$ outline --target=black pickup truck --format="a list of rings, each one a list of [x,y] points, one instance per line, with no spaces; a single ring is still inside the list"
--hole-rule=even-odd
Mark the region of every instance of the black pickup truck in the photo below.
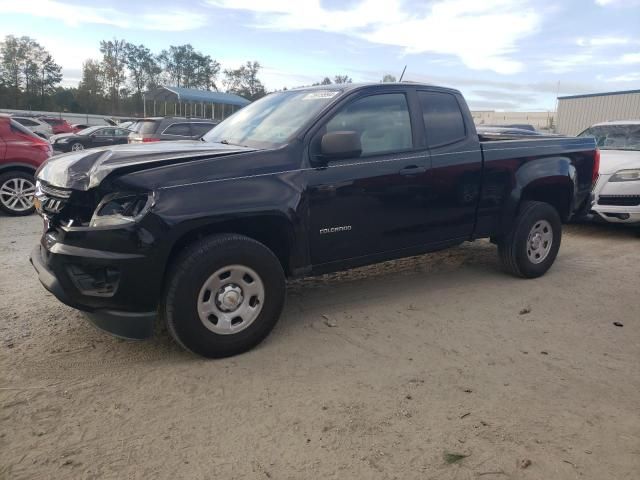
[[[462,95],[456,90],[414,83],[313,87],[274,93],[242,109],[198,141],[121,146],[71,153],[50,159],[37,173],[36,207],[45,220],[41,243],[32,251],[31,260],[44,286],[65,304],[84,311],[101,328],[122,337],[143,338],[152,334],[157,316],[165,320],[171,334],[183,347],[209,358],[237,354],[259,343],[273,328],[284,306],[286,279],[324,273],[441,249],[479,238],[491,238],[507,271],[520,277],[539,277],[551,267],[561,243],[561,223],[587,204],[599,164],[594,139],[559,137],[494,141],[479,137]]]

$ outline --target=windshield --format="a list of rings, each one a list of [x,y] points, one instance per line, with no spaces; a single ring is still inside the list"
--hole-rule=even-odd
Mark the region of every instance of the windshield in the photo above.
[[[280,92],[271,94],[245,107],[218,125],[203,137],[204,141],[215,143],[226,143],[247,146],[255,148],[276,148],[285,144],[303,128],[320,110],[328,104],[339,94],[340,90],[324,89],[326,90],[309,90]]]
[[[595,126],[588,129],[577,136],[581,137],[594,137],[599,148],[603,150],[631,150],[640,151],[640,124],[630,124],[626,125],[609,125]]]

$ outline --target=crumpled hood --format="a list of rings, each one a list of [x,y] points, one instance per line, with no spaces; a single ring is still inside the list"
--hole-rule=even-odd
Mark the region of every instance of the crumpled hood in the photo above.
[[[622,150],[600,150],[601,156],[600,161],[599,174],[612,174],[620,170],[625,169],[640,168],[640,151]]]
[[[185,141],[167,142],[163,141],[145,144],[112,146],[74,152],[50,158],[36,172],[37,179],[56,187],[86,191],[97,186],[108,175],[117,169],[134,166],[147,167],[162,163],[183,162],[191,160],[247,152],[255,150],[247,147],[197,141]]]

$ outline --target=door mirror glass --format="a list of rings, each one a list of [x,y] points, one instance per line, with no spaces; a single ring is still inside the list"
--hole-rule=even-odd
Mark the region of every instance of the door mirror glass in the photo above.
[[[362,152],[362,147],[360,137],[356,131],[334,131],[324,134],[321,140],[321,156],[326,160],[332,160],[359,157]]]

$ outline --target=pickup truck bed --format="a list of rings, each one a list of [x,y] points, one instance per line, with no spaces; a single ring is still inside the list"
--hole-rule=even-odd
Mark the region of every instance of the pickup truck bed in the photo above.
[[[505,269],[521,277],[539,277],[551,267],[560,246],[561,223],[588,201],[599,157],[593,139],[559,137],[480,142],[463,96],[456,90],[419,84],[403,83],[318,87],[274,93],[246,107],[205,135],[204,142],[168,142],[97,149],[55,157],[38,171],[37,204],[45,222],[42,240],[31,256],[43,285],[63,302],[87,312],[101,328],[121,336],[142,337],[151,334],[157,313],[164,319],[176,340],[188,349],[209,357],[236,354],[258,343],[274,325],[284,304],[285,278],[313,275],[435,250],[485,236],[496,242]]]

